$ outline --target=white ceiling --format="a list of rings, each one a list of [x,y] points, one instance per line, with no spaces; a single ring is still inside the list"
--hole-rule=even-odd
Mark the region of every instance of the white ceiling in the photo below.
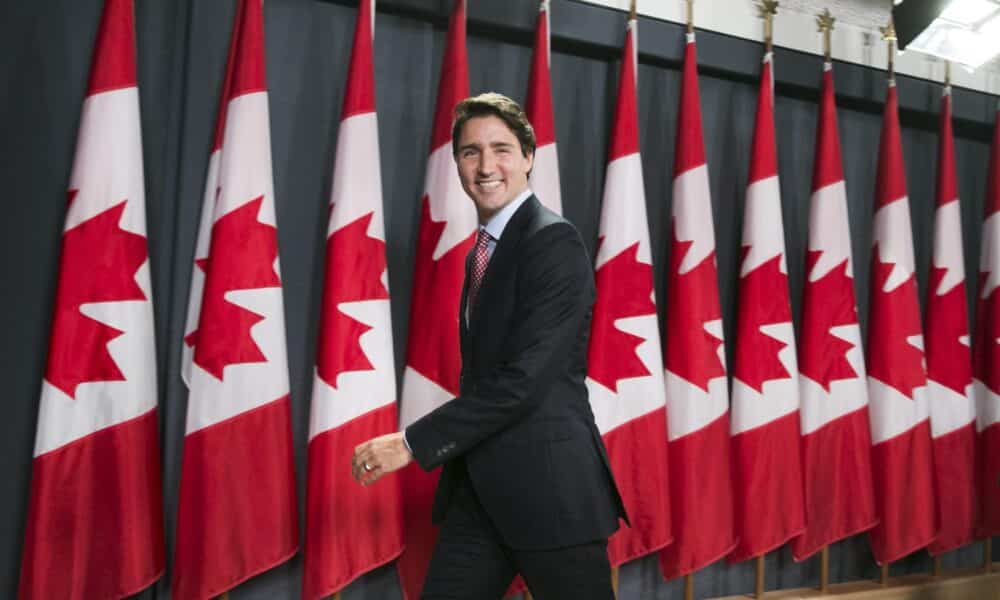
[[[890,9],[890,0],[780,0],[779,9],[795,11],[813,15],[821,12],[825,9],[829,9],[836,19],[836,24],[851,24],[862,28],[876,30],[877,27],[884,26],[888,21]]]

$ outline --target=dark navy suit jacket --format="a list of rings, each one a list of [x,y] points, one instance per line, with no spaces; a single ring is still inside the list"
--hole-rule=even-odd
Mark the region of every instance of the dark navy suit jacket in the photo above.
[[[585,384],[587,347],[595,289],[592,264],[575,227],[531,197],[519,207],[507,224],[495,248],[466,324],[467,287],[463,290],[460,313],[462,368],[459,395],[409,426],[405,436],[417,462],[425,471],[444,465],[432,509],[434,522],[442,521],[455,488],[466,476],[506,545],[517,550],[538,550],[570,546],[608,538],[618,527],[618,518],[627,519],[589,403]],[[466,262],[466,281],[468,285],[470,259]]]

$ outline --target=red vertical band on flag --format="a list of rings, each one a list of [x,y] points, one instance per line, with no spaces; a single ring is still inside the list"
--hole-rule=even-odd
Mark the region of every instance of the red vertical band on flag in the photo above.
[[[673,175],[672,231],[664,332],[664,358],[668,417],[671,524],[675,541],[660,553],[661,570],[667,580],[692,573],[725,556],[735,545],[730,464],[728,401],[726,371],[722,356],[722,327],[711,200],[704,149],[694,34],[689,34],[684,56]]]
[[[468,74],[466,46],[465,0],[455,0],[449,23],[437,96],[431,145],[426,172],[425,193],[421,201],[419,229],[414,261],[413,293],[410,310],[410,326],[400,408],[401,429],[458,394],[461,359],[459,344],[459,306],[464,274],[465,257],[472,246],[476,222],[475,212],[461,188],[451,153],[451,129],[455,105],[468,95]],[[400,472],[403,495],[404,551],[397,563],[404,599],[417,600],[438,534],[431,522],[431,509],[439,472],[425,473],[414,463]]]
[[[804,560],[823,547],[872,527],[877,523],[871,468],[871,442],[867,393],[853,279],[850,235],[835,104],[832,65],[825,63],[817,128],[809,227],[806,278],[803,294],[799,349],[803,473],[807,520],[807,529],[793,541],[792,549],[795,560]]]
[[[153,311],[149,269],[133,6],[132,0],[106,0],[98,29],[70,180],[47,362],[41,392],[18,594],[21,600],[57,598],[119,598],[136,594],[159,578],[165,567]]]
[[[178,508],[172,594],[180,598],[209,598],[223,593],[290,558],[298,549],[298,523],[282,286],[280,274],[271,160],[268,99],[266,86],[262,0],[241,0],[237,5],[223,92],[221,97],[215,148],[210,158],[193,272],[185,339],[183,373],[189,390]]]
[[[546,0],[542,0],[542,8],[539,13],[535,36],[533,55],[529,79],[527,98],[525,107],[529,122],[533,125],[537,146],[543,146],[555,142],[554,116],[551,93],[551,83],[549,57],[549,34],[548,12]]]
[[[609,162],[628,155],[635,154],[640,151],[639,142],[638,123],[637,88],[636,72],[635,21],[630,21],[623,49],[616,107],[613,119],[608,158]]]
[[[979,462],[977,473],[977,483],[979,490],[979,520],[977,532],[980,537],[1000,535],[1000,285],[1000,183],[1000,118],[995,128],[989,163],[982,240],[982,249],[976,307],[976,329],[974,339],[974,385],[977,415],[977,455]]]
[[[330,203],[324,283],[310,423],[302,598],[314,600],[336,593],[363,574],[398,557],[402,550],[402,517],[399,474],[388,474],[368,489],[353,481],[349,467],[356,446],[373,438],[396,431],[398,424],[377,123],[375,104],[372,21],[374,0],[361,0],[357,16],[353,48],[338,137]]]
[[[526,114],[535,131],[536,145],[533,167],[529,179],[529,184],[533,192],[546,207],[558,213],[562,213],[562,202],[551,85],[549,6],[549,0],[540,0],[532,62],[528,85],[526,105]]]
[[[671,543],[670,508],[666,427],[667,423],[660,342],[656,310],[651,253],[639,148],[635,50],[637,27],[635,19],[629,21],[622,54],[621,69],[601,213],[595,275],[596,293],[588,352],[588,393],[632,527],[619,529],[609,540],[608,556],[614,567],[662,548]]]
[[[929,544],[935,537],[936,523],[932,468],[932,458],[921,325],[914,266],[913,246],[898,116],[897,88],[890,82],[883,119],[877,174],[867,350],[871,407],[872,455],[876,505],[880,522],[870,533],[876,562],[885,565]]]
[[[128,87],[137,86],[134,13],[132,0],[106,0],[103,16],[98,29],[93,55],[87,92],[88,96],[101,92]]]
[[[375,85],[373,61],[373,33],[372,26],[374,10],[372,4],[373,0],[362,0],[359,5],[351,57],[348,73],[348,83],[344,98],[341,117],[342,121],[356,114],[376,112],[375,94]]]
[[[731,428],[732,436],[736,534],[740,541],[729,557],[730,563],[769,553],[803,531],[805,523],[800,447],[799,398],[795,345],[788,288],[780,190],[775,140],[772,54],[767,53],[763,60],[747,190],[743,230],[743,258],[740,277]]]
[[[972,541],[975,533],[977,502],[975,491],[976,446],[975,411],[972,396],[972,370],[961,224],[953,147],[950,86],[946,86],[942,96],[938,153],[937,191],[932,264],[926,307],[926,354],[934,464],[934,478],[939,530],[928,551],[936,555],[960,547]]]

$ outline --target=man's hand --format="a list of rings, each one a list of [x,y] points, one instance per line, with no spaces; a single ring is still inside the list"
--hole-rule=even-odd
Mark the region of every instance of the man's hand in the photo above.
[[[355,480],[363,485],[367,486],[375,482],[384,475],[402,468],[412,461],[413,457],[405,445],[402,431],[377,437],[356,446],[352,462],[352,474]]]

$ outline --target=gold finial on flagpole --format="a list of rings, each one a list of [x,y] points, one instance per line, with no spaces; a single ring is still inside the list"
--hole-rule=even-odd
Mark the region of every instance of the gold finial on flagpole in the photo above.
[[[882,39],[887,42],[888,62],[887,68],[889,81],[894,83],[895,79],[894,61],[895,51],[895,45],[897,37],[893,22],[891,18],[885,27],[878,28],[882,35]]]
[[[630,7],[629,20],[636,20],[637,10],[636,6],[637,2],[636,0],[631,0]]]
[[[777,11],[779,4],[779,0],[757,0],[758,17],[765,20],[765,34],[764,32],[766,52],[771,52],[773,48],[773,18]]]
[[[945,66],[944,84],[946,88],[951,88],[951,63],[949,60],[945,60],[944,66]]]
[[[835,26],[836,19],[831,15],[829,9],[825,9],[824,11],[816,16],[817,30],[823,34],[823,42],[824,62],[831,62],[831,33]]]
[[[693,6],[694,0],[686,0],[686,17],[687,33],[694,33],[693,16]]]

